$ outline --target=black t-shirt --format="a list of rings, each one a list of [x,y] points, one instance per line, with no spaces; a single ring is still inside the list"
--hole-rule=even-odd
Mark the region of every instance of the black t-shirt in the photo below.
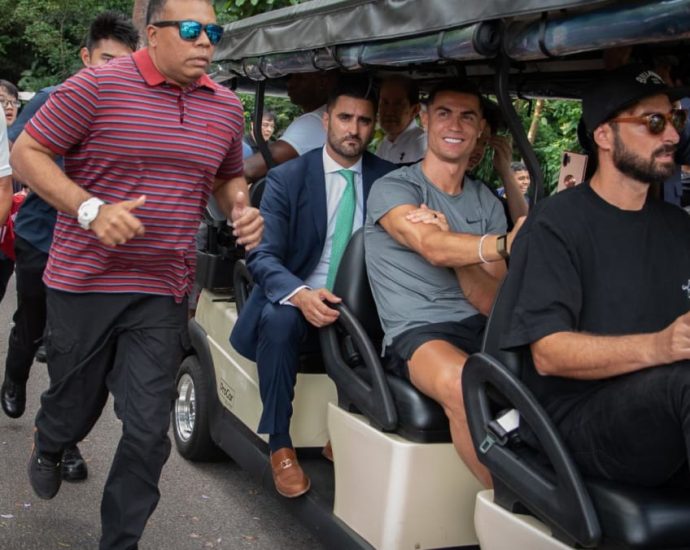
[[[502,340],[503,348],[513,348],[529,344],[555,332],[567,331],[588,332],[599,335],[624,335],[659,331],[690,309],[690,216],[678,207],[658,201],[649,201],[641,211],[624,211],[606,202],[586,183],[560,193],[542,202],[528,218],[515,240],[505,294],[515,300],[511,324]],[[540,376],[531,364],[523,374],[523,379],[557,423],[579,399],[611,380],[582,381],[551,376]]]

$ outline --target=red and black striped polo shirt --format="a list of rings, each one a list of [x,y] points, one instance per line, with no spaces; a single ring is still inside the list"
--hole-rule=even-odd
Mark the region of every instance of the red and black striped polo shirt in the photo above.
[[[66,174],[93,195],[107,202],[126,201],[146,194],[146,204],[133,212],[145,225],[145,235],[136,237],[126,244],[111,248],[101,244],[93,232],[83,230],[72,216],[59,212],[44,281],[49,288],[71,292],[132,292],[174,296],[179,301],[184,297],[193,281],[195,262],[195,235],[215,177],[226,179],[242,175],[241,145],[244,122],[241,103],[233,92],[213,82],[205,75],[184,89],[168,83],[152,62],[147,49],[142,49],[131,56],[117,59],[102,67],[83,70],[60,86],[26,126],[26,131],[41,144],[64,158]]]

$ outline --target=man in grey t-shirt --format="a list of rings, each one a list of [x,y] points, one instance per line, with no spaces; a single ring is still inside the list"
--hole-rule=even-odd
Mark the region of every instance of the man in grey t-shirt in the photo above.
[[[468,430],[461,390],[461,370],[469,353],[479,350],[486,318],[506,269],[505,261],[515,234],[523,222],[520,218],[511,233],[506,234],[506,219],[501,204],[485,186],[465,176],[468,160],[485,125],[479,94],[471,84],[463,81],[450,81],[439,85],[430,92],[427,111],[422,115],[428,134],[426,157],[416,165],[399,169],[378,180],[369,195],[365,228],[366,260],[370,282],[385,335],[384,344],[415,387],[441,404],[449,418],[453,442],[459,454],[474,474],[488,487],[491,483],[490,474],[477,460]]]

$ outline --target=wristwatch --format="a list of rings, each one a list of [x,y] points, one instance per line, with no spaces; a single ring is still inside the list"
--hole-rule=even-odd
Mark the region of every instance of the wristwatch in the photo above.
[[[504,234],[497,237],[496,244],[496,251],[501,257],[505,259],[509,257],[509,253],[507,249],[507,236],[508,235]]]
[[[95,220],[98,215],[100,207],[106,203],[102,200],[96,197],[92,197],[82,202],[78,209],[77,218],[78,222],[83,229],[89,230],[91,223]]]

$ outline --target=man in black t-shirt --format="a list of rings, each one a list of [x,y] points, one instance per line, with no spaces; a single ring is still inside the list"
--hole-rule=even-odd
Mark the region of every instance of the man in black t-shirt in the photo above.
[[[690,432],[690,216],[676,206],[647,198],[649,185],[666,180],[674,169],[674,152],[685,123],[685,112],[674,110],[672,102],[686,91],[669,89],[655,73],[638,67],[626,67],[601,78],[583,98],[583,122],[595,146],[599,166],[589,182],[555,195],[538,206],[516,239],[505,294],[514,301],[514,313],[501,345],[506,348],[530,345],[533,362],[524,369],[523,379],[551,415],[585,475],[650,486],[678,482],[679,477],[686,477]]]

